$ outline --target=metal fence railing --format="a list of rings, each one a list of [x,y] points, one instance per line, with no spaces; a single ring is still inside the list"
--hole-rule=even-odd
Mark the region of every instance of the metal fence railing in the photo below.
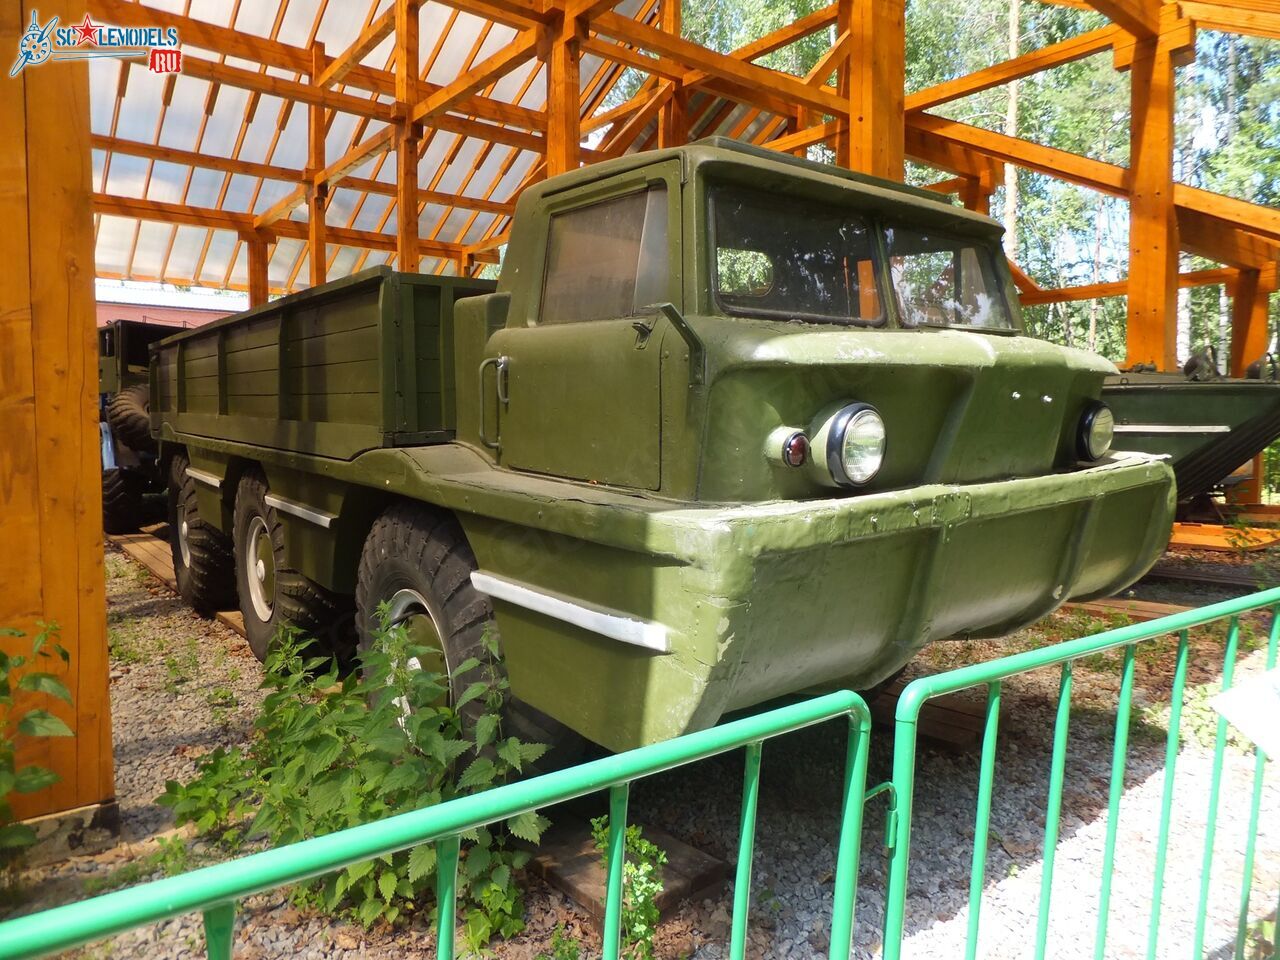
[[[746,752],[729,952],[731,960],[745,957],[762,744],[766,739],[837,718],[847,717],[848,728],[834,878],[830,958],[848,960],[852,949],[864,808],[870,799],[884,794],[889,802],[883,960],[901,960],[908,913],[908,887],[921,709],[936,697],[973,687],[986,687],[985,721],[978,767],[964,957],[977,958],[987,880],[1003,684],[1013,676],[1057,668],[1058,678],[1045,804],[1040,889],[1034,923],[1011,949],[1024,946],[1040,960],[1048,950],[1054,875],[1064,797],[1075,662],[1114,650],[1121,654],[1095,926],[1086,939],[1074,932],[1068,956],[1107,956],[1113,884],[1133,713],[1137,651],[1145,643],[1176,635],[1149,914],[1145,919],[1145,957],[1152,960],[1159,949],[1200,960],[1204,955],[1228,734],[1226,720],[1216,719],[1207,802],[1194,904],[1179,900],[1180,919],[1195,918],[1186,942],[1161,935],[1166,909],[1166,879],[1192,644],[1190,630],[1217,621],[1227,621],[1220,684],[1226,690],[1233,684],[1240,645],[1242,615],[1259,609],[1272,612],[1265,653],[1266,669],[1275,669],[1280,638],[1280,587],[1235,600],[914,680],[903,691],[897,704],[891,780],[867,789],[871,716],[861,697],[846,691],[790,705],[664,742],[399,816],[282,847],[0,924],[0,960],[42,956],[186,913],[203,912],[208,957],[221,960],[231,957],[237,903],[244,898],[424,843],[437,845],[437,957],[453,957],[459,836],[466,831],[590,793],[609,791],[608,867],[602,957],[615,960],[620,952],[625,829],[630,782],[738,748]],[[1227,803],[1248,803],[1247,832],[1242,844],[1234,942],[1214,946],[1213,957],[1245,958],[1267,758],[1255,750],[1250,789],[1227,795]],[[1126,914],[1126,928],[1140,921]]]
[[[187,913],[202,912],[209,960],[226,960],[232,956],[236,904],[244,898],[428,842],[437,845],[437,958],[451,960],[454,951],[455,885],[461,833],[587,794],[609,790],[608,874],[602,952],[606,960],[617,960],[620,948],[624,846],[630,782],[735,749],[746,749],[746,761],[731,930],[731,958],[741,960],[745,952],[762,744],[766,739],[844,716],[849,726],[833,894],[833,926],[830,950],[832,960],[849,957],[856,897],[871,719],[866,705],[856,693],[836,692],[681,737],[401,815],[130,888],[0,924],[0,960],[43,956]]]
[[[1149,960],[1157,955],[1162,920],[1175,785],[1191,648],[1189,630],[1217,621],[1228,621],[1220,676],[1223,691],[1232,687],[1239,649],[1242,613],[1270,609],[1272,615],[1265,656],[1266,669],[1275,669],[1280,631],[1280,587],[1167,617],[917,679],[905,687],[896,707],[892,781],[896,808],[887,885],[884,960],[898,960],[903,955],[920,711],[932,699],[969,688],[985,685],[987,696],[977,789],[968,902],[966,960],[977,957],[986,878],[1003,682],[1031,671],[1057,668],[1059,676],[1044,822],[1040,892],[1032,946],[1037,960],[1046,956],[1063,797],[1075,662],[1108,651],[1123,651],[1108,792],[1106,828],[1091,950],[1078,940],[1070,956],[1106,957],[1119,824],[1134,701],[1135,653],[1143,643],[1177,635],[1165,756],[1145,954]],[[1195,910],[1191,943],[1177,945],[1176,954],[1198,959],[1205,955],[1206,927],[1228,737],[1227,721],[1216,719],[1207,817],[1203,832],[1196,904],[1178,903],[1179,910]],[[1241,799],[1249,803],[1247,834],[1244,838],[1236,931],[1229,953],[1215,948],[1213,956],[1245,957],[1266,757],[1256,749],[1251,790]],[[1137,922],[1133,916],[1125,916],[1126,926]]]

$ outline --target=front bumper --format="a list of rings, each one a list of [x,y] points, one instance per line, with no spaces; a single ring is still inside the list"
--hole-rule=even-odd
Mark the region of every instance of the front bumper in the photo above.
[[[864,688],[893,673],[928,642],[950,636],[1002,634],[1034,621],[1067,600],[1111,593],[1133,582],[1155,561],[1168,539],[1174,508],[1173,471],[1158,459],[1123,454],[1071,473],[970,485],[932,485],[888,493],[826,500],[672,509],[655,504],[640,512],[607,502],[573,501],[582,522],[557,531],[474,514],[462,518],[483,570],[554,597],[665,628],[667,653],[612,638],[526,604],[494,597],[513,693],[608,748],[620,750],[712,725],[726,712],[832,680]]]

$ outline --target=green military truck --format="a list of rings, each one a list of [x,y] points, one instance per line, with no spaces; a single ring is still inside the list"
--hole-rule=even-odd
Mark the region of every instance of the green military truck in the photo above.
[[[156,444],[151,434],[148,367],[150,345],[173,334],[173,326],[121,319],[117,319],[98,329],[99,363],[99,399],[104,531],[110,535],[134,532],[147,517],[147,496],[165,491],[156,469]]]
[[[444,670],[480,649],[482,631],[498,628],[513,693],[521,702],[609,749],[624,749],[711,725],[727,712],[824,683],[866,688],[893,674],[929,641],[1004,633],[1037,619],[1068,599],[1107,594],[1139,578],[1165,546],[1173,509],[1173,473],[1158,459],[1110,451],[1111,416],[1098,397],[1111,363],[1024,336],[996,224],[917,190],[717,139],[601,163],[530,187],[521,195],[498,283],[370,270],[163,341],[152,358],[152,418],[172,487],[174,561],[184,596],[206,610],[238,597],[250,642],[260,656],[281,624],[323,631],[353,607],[359,636],[366,639],[379,602],[438,652]]]

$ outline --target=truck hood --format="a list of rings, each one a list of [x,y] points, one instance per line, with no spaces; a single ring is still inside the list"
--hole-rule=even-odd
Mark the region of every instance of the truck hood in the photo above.
[[[837,403],[859,401],[875,406],[885,420],[887,435],[885,464],[876,478],[859,492],[898,489],[924,483],[968,483],[1039,475],[1078,468],[1075,446],[1078,426],[1087,406],[1098,399],[1105,378],[1116,368],[1096,355],[1021,336],[934,329],[876,330],[697,316],[689,321],[706,344],[709,386],[699,486],[699,499],[734,501],[826,495],[805,471],[785,467],[768,457],[768,437],[789,426],[812,436],[820,413]]]

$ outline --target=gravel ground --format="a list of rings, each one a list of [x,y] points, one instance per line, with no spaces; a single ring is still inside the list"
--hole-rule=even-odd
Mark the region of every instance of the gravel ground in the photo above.
[[[173,825],[168,811],[153,804],[166,779],[186,777],[198,752],[244,739],[259,697],[260,668],[239,637],[217,624],[198,619],[133,563],[111,552],[108,561],[118,791],[124,820],[123,843],[105,855],[73,861],[27,878],[28,910],[85,897],[84,879],[111,874],[150,850]],[[764,749],[748,956],[809,957],[826,953],[830,924],[833,862],[844,748],[842,724],[832,724],[768,742]],[[1006,682],[1002,714],[990,851],[982,908],[981,955],[994,958],[1031,956],[1042,880],[1042,844],[1057,672],[1043,671]],[[1065,958],[1093,955],[1120,656],[1102,655],[1077,664],[1060,840],[1056,859],[1048,955]],[[917,785],[905,956],[921,958],[964,956],[978,752],[936,749],[925,741],[917,753]],[[1109,957],[1144,956],[1164,771],[1164,731],[1172,647],[1153,646],[1137,658],[1135,714],[1112,884]],[[1177,762],[1173,821],[1158,956],[1187,956],[1193,932],[1212,770],[1214,716],[1208,702],[1221,669],[1222,630],[1196,632],[1183,730],[1189,732]],[[431,957],[434,940],[422,919],[405,929],[366,931],[299,913],[277,892],[245,903],[237,933],[237,957]],[[638,782],[632,792],[632,816],[731,861],[736,851],[743,761],[738,755],[715,758],[688,771]],[[1255,761],[1235,744],[1227,751],[1205,943],[1211,956],[1230,956],[1239,906],[1243,844]],[[1057,614],[1028,631],[999,641],[938,644],[910,667],[910,675],[932,672],[1104,629],[1112,624],[1077,614]],[[716,960],[728,954],[729,891],[722,898],[684,906],[663,926],[658,955]],[[867,805],[857,914],[856,956],[877,957],[884,900],[884,796]],[[493,951],[500,958],[532,958],[545,947],[557,923],[594,943],[586,918],[557,893],[530,879],[527,933]],[[203,955],[198,917],[129,933],[83,952],[92,957],[184,958]],[[1274,918],[1280,879],[1280,789],[1272,772],[1263,791],[1252,916]],[[887,780],[891,761],[891,731],[876,729],[868,782]],[[1264,652],[1246,630],[1238,676],[1260,671]],[[1166,602],[1206,602],[1191,590]]]

